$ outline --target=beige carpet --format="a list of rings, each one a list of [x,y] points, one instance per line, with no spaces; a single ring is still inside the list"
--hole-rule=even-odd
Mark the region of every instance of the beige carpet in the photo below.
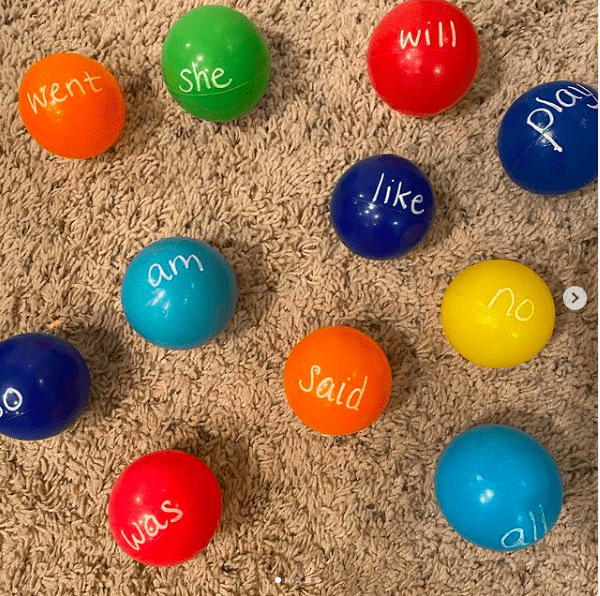
[[[592,0],[456,0],[473,19],[481,37],[482,65],[473,87],[461,104],[441,116],[419,121],[392,112],[376,97],[368,81],[364,56],[373,27],[395,3],[381,0],[249,0],[233,2],[263,30],[272,53],[273,77],[266,97],[247,118],[220,126],[191,119],[166,95],[159,64],[162,41],[174,20],[197,4],[190,0],[3,0],[0,12],[1,109],[0,328],[2,338],[24,331],[49,331],[74,343],[87,359],[94,379],[89,408],[78,424],[57,438],[29,444],[0,437],[0,595],[29,596],[248,596],[261,595],[386,596],[588,596],[597,592],[597,186],[554,200],[519,191],[503,174],[494,148],[499,119],[513,99],[535,84],[559,78],[597,85],[597,4]],[[565,485],[564,509],[552,533],[535,547],[507,555],[481,550],[466,543],[448,527],[435,506],[433,468],[442,447],[463,428],[489,421],[508,423],[528,431],[545,444],[557,460]],[[105,516],[109,492],[121,469],[138,456],[159,448],[180,448],[200,456],[214,471],[223,491],[224,509],[220,531],[199,558],[172,569],[145,568],[124,556],[112,539]],[[213,243],[231,260],[239,281],[240,301],[233,323],[214,343],[190,352],[166,351],[149,345],[128,327],[120,306],[120,283],[129,260],[147,243],[169,235],[188,235]],[[446,342],[439,324],[439,305],[447,284],[465,266],[486,258],[513,258],[535,269],[550,285],[557,307],[556,333],[538,358],[510,371],[492,371],[466,363]],[[282,368],[289,350],[310,330],[333,323],[353,324],[383,345],[394,371],[393,397],[383,417],[364,433],[342,439],[320,436],[303,426],[288,408],[282,388]],[[84,53],[108,66],[122,86],[129,107],[126,131],[117,147],[97,159],[77,163],[49,156],[24,131],[17,109],[18,85],[28,66],[45,55],[64,50]],[[403,259],[372,263],[350,254],[336,238],[328,220],[328,197],[342,171],[357,160],[379,152],[395,152],[416,162],[431,178],[439,211],[427,242]],[[590,302],[578,313],[565,309],[561,296],[570,284],[586,288]]]

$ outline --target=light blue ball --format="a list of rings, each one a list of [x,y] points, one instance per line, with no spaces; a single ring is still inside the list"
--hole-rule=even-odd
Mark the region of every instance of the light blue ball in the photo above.
[[[153,242],[136,255],[127,269],[122,284],[122,303],[125,315],[134,330],[151,343],[170,349],[192,349],[208,342],[225,329],[232,318],[236,307],[238,294],[237,283],[232,267],[222,254],[207,243],[192,238],[172,237]]]
[[[542,539],[551,529],[560,514],[563,493],[559,472],[553,459],[542,445],[523,431],[504,425],[480,425],[467,430],[455,437],[445,448],[438,461],[435,474],[435,487],[438,504],[448,523],[465,539],[484,548],[500,551],[512,551],[526,547]]]

